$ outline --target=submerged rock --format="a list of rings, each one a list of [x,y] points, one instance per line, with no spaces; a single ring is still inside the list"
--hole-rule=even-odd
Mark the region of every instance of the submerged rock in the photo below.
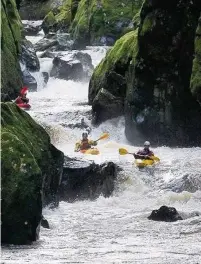
[[[2,219],[2,243],[25,244],[35,241],[38,237],[39,228],[42,215],[42,207],[50,203],[57,203],[58,188],[61,180],[63,168],[63,153],[56,149],[50,142],[50,138],[43,128],[34,121],[28,114],[13,103],[1,103],[1,139],[2,153],[1,157],[2,161],[1,174],[2,180],[1,184],[2,188],[1,199]]]
[[[22,40],[21,46],[20,61],[25,65],[27,70],[34,72],[35,71],[39,71],[40,69],[40,63],[33,45],[31,42],[25,39]]]
[[[117,166],[112,162],[108,162],[104,164],[100,165],[96,164],[92,162],[79,159],[73,159],[65,157],[63,174],[60,189],[60,199],[66,201],[72,202],[76,200],[89,199],[95,199],[101,195],[105,197],[109,197],[112,193],[114,189],[114,186],[117,175]]]
[[[80,80],[84,81],[89,79],[92,73],[93,69],[93,67],[90,55],[84,53],[78,52],[76,53],[70,53],[64,57],[60,57],[60,55],[59,55],[53,59],[53,67],[50,73],[50,76],[62,79],[69,80],[69,79],[76,80]]]
[[[182,218],[174,207],[161,206],[158,210],[153,210],[151,214],[148,218],[150,220],[158,221],[173,222],[178,220],[182,220]]]

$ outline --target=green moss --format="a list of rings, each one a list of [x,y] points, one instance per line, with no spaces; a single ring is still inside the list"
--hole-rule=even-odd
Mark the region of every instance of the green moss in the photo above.
[[[109,37],[114,40],[120,37],[125,31],[128,25],[132,20],[133,17],[138,11],[141,6],[142,2],[141,0],[134,2],[130,0],[129,1],[123,0],[119,2],[114,0],[95,1],[95,0],[90,1],[86,0],[81,0],[79,4],[77,12],[74,20],[71,26],[71,30],[73,38],[79,42],[79,40],[87,39],[85,41],[91,44],[99,44],[102,37]]]
[[[50,11],[45,17],[43,22],[43,26],[45,33],[46,33],[50,32],[48,31],[54,29],[56,32],[58,29],[62,29],[64,31],[68,31],[72,18],[71,10],[72,4],[72,0],[63,0],[63,4],[57,8],[54,8],[56,9]]]
[[[118,74],[122,75],[123,73],[123,78],[128,68],[128,66],[133,59],[134,62],[137,52],[138,48],[137,47],[137,35],[138,31],[136,30],[128,33],[116,41],[115,45],[108,51],[106,56],[96,68],[91,79],[89,89],[89,101],[92,102],[92,101],[100,89],[103,88],[110,90],[110,87],[104,87],[107,82],[107,77],[108,73],[114,71]]]
[[[195,39],[195,57],[193,61],[193,66],[192,70],[191,81],[190,85],[192,93],[197,97],[200,102],[201,102],[201,35],[199,34],[201,31],[201,22],[200,20],[196,33],[197,35]]]
[[[116,42],[113,48],[111,48],[108,52],[106,56],[97,67],[94,72],[94,78],[98,77],[99,78],[107,72],[112,70],[115,66],[116,63],[119,63],[123,65],[128,63],[128,59],[134,58],[137,52],[137,32],[139,31],[135,30],[137,31],[132,31],[128,33],[118,40]]]
[[[14,0],[7,0],[9,1],[2,0],[1,11],[2,32],[1,39],[1,77],[2,93],[8,93],[11,97],[15,97],[21,87],[22,83],[22,79],[20,67],[18,59],[18,55],[20,50],[21,32],[21,28],[22,24],[17,10],[16,5]]]
[[[151,32],[153,27],[154,27],[155,23],[155,18],[154,14],[150,13],[152,14],[150,14],[147,16],[145,18],[143,22],[141,32],[140,30],[140,35],[143,36],[146,34]]]
[[[36,229],[41,219],[43,198],[48,199],[56,194],[61,178],[61,170],[63,163],[63,154],[50,144],[50,139],[46,131],[31,118],[26,112],[22,110],[14,103],[1,103],[1,123],[2,171],[1,175],[2,179],[2,241],[8,243],[15,243],[20,244],[35,240]]]

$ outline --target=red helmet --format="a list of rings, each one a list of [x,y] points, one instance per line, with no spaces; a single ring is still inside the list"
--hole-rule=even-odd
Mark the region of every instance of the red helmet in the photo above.
[[[23,95],[27,93],[28,91],[28,86],[27,88],[26,86],[22,88],[20,92],[21,95]]]

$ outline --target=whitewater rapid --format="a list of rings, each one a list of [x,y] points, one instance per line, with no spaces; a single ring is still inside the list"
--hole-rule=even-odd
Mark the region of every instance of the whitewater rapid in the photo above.
[[[109,198],[100,197],[94,201],[78,201],[74,203],[61,202],[58,208],[54,209],[44,208],[43,215],[49,220],[50,230],[41,228],[40,239],[32,245],[26,246],[13,246],[3,247],[2,254],[2,263],[11,264],[15,263],[48,264],[73,263],[127,263],[150,264],[201,264],[201,190],[192,193],[184,190],[178,193],[172,191],[176,188],[180,188],[179,184],[184,176],[191,175],[193,185],[201,185],[201,148],[170,148],[166,146],[153,149],[154,153],[162,160],[156,167],[140,170],[133,165],[133,155],[119,156],[118,147],[125,147],[131,152],[135,152],[138,148],[129,144],[124,135],[124,117],[109,120],[98,127],[91,126],[91,107],[87,104],[88,98],[88,83],[61,80],[50,78],[46,87],[42,88],[42,81],[37,92],[29,93],[30,103],[32,107],[29,112],[32,117],[44,126],[50,135],[53,143],[68,156],[86,159],[94,159],[97,163],[112,160],[124,169],[119,176],[113,196]],[[69,124],[79,123],[82,117],[92,129],[90,137],[94,139],[98,138],[102,132],[110,132],[110,139],[99,143],[99,147],[101,154],[97,156],[88,156],[74,152],[74,142],[80,139],[82,130],[68,128]],[[146,219],[153,209],[157,209],[163,205],[172,206],[176,208],[185,220],[172,223],[154,222]],[[91,55],[95,67],[105,55],[107,49],[103,47],[89,47],[84,51]],[[41,64],[41,70],[51,71],[52,59],[45,58],[40,60]],[[36,77],[39,82],[41,77],[39,73]]]

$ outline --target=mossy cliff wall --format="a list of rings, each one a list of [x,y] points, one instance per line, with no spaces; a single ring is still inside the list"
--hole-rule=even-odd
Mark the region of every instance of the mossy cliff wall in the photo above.
[[[80,0],[78,8],[75,17],[71,26],[71,32],[74,39],[79,43],[98,45],[103,44],[109,45],[113,45],[116,39],[117,39],[125,33],[128,27],[131,23],[134,16],[139,10],[142,4],[142,0],[135,1],[127,0],[118,1],[112,0],[97,0],[99,1],[91,0]]]
[[[150,1],[146,0],[141,11],[141,21],[138,36],[138,51],[135,62],[130,68],[127,80],[126,113],[126,136],[132,141],[143,142],[146,138],[156,144],[189,145],[199,145],[201,142],[201,109],[198,103],[191,93],[190,84],[192,69],[193,58],[195,53],[194,44],[195,34],[201,9],[201,2],[184,0],[176,1]],[[138,139],[138,134],[142,136]]]
[[[201,145],[201,109],[199,104],[201,96],[200,83],[200,22],[199,18],[201,9],[201,2],[183,0],[161,1],[157,0],[151,1],[146,0],[140,12],[140,20],[138,32],[130,32],[115,43],[114,47],[108,52],[106,57],[98,66],[95,70],[90,82],[89,89],[89,102],[92,104],[93,114],[104,119],[100,113],[105,113],[105,109],[110,109],[112,113],[113,103],[109,104],[109,99],[105,105],[101,102],[102,98],[99,91],[103,88],[115,96],[121,97],[124,103],[124,112],[126,119],[126,135],[128,139],[136,144],[142,144],[144,140],[151,140],[153,144],[182,145]],[[100,103],[102,107],[94,107]]]
[[[2,149],[1,158],[1,186],[2,190],[1,194],[2,226],[2,243],[25,244],[37,239],[42,213],[42,206],[51,202],[56,202],[56,198],[63,171],[63,153],[56,149],[50,142],[50,138],[43,128],[34,121],[28,114],[13,103],[1,103],[1,145]]]
[[[8,94],[9,96],[14,97],[17,95],[22,85],[22,78],[19,61],[19,54],[21,47],[20,48],[21,38],[21,29],[22,25],[16,6],[15,0],[1,0],[1,34],[2,32],[1,39],[1,85],[2,93]]]

